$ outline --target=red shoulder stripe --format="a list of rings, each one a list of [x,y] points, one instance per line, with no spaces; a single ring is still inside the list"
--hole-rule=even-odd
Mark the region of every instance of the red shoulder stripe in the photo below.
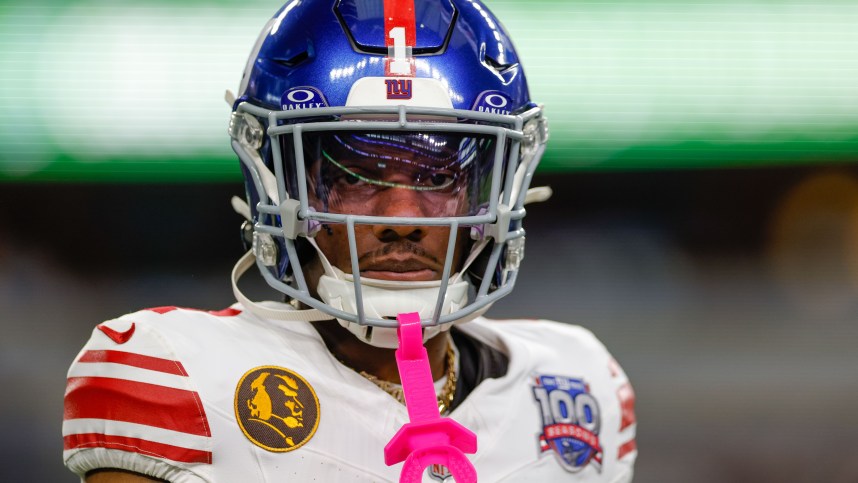
[[[615,359],[611,358],[608,363],[609,370],[612,377],[618,377],[622,372],[622,371],[618,363]]]
[[[176,306],[162,306],[164,307],[160,307],[148,308],[144,310],[155,312],[159,314],[164,314],[178,309],[177,308]]]
[[[633,439],[621,445],[618,450],[618,454],[617,459],[620,460],[625,456],[630,453],[636,450],[637,448],[635,439]]]
[[[214,311],[205,311],[200,309],[188,308],[182,308],[180,309],[199,312],[205,312],[212,315],[224,317],[229,317],[238,315],[242,313],[241,310],[230,308]],[[143,310],[159,313],[157,314],[163,314],[162,315],[179,309],[181,307],[171,306],[165,306],[161,307],[149,308]]]
[[[89,350],[84,353],[77,362],[94,363],[101,363],[106,362],[127,365],[154,371],[188,377],[188,375],[182,364],[178,361],[114,350]]]
[[[68,435],[64,437],[64,450],[97,447],[130,451],[186,463],[212,463],[212,453],[210,452],[174,446],[142,439],[93,433]]]
[[[90,418],[122,421],[151,426],[202,436],[211,436],[202,403],[196,392],[146,383],[102,377],[74,377],[68,379],[65,398],[64,420]]]
[[[222,310],[214,311],[208,311],[209,314],[221,317],[230,317],[238,315],[242,313],[242,311],[237,309],[231,308],[227,308]]]
[[[620,403],[621,411],[621,421],[619,431],[622,431],[636,422],[635,405],[636,400],[634,391],[630,383],[625,383],[617,389],[617,396]]]

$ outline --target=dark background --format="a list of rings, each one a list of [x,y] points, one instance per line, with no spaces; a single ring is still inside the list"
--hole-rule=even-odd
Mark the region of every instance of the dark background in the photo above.
[[[639,457],[636,482],[858,482],[858,413],[855,409],[858,382],[858,165],[824,165],[812,167],[548,174],[538,175],[534,185],[550,184],[556,193],[548,203],[528,206],[526,259],[516,290],[489,312],[494,317],[544,317],[588,326],[606,343],[633,381],[637,395]],[[238,217],[229,206],[229,198],[242,190],[239,184],[0,184],[0,382],[6,393],[1,397],[0,481],[76,481],[62,466],[62,397],[66,369],[96,323],[143,307],[171,305],[218,309],[233,303],[228,273],[241,252]],[[250,283],[251,292],[264,294],[261,284]]]

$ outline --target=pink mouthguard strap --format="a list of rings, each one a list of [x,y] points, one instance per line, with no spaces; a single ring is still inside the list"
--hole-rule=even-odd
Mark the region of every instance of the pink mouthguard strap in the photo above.
[[[396,434],[385,447],[385,463],[389,466],[405,460],[400,477],[400,483],[420,483],[424,469],[431,464],[441,464],[448,468],[458,483],[476,483],[477,475],[475,469],[464,453],[475,453],[477,446],[476,435],[454,420],[440,417],[427,351],[424,347],[420,319],[418,313],[404,313],[397,316],[400,325],[398,331],[399,346],[395,354],[410,421],[401,427]]]

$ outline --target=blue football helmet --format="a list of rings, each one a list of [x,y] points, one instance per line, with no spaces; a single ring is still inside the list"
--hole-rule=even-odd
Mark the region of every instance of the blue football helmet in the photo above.
[[[265,26],[252,51],[233,105],[229,131],[245,178],[250,220],[246,231],[252,248],[234,270],[234,282],[254,261],[267,283],[287,296],[295,310],[279,310],[252,303],[235,288],[237,299],[265,315],[285,320],[319,320],[336,318],[362,340],[378,347],[396,347],[397,314],[419,311],[426,339],[456,323],[475,318],[512,290],[524,252],[522,221],[528,188],[549,136],[542,108],[530,100],[524,72],[508,33],[490,11],[477,0],[294,0],[284,5]],[[437,279],[413,281],[372,278],[363,266],[355,232],[365,225],[445,230],[447,253],[437,260]],[[319,233],[331,235],[333,226],[348,242],[349,264],[335,264],[316,240]],[[417,207],[390,215],[383,208],[401,206],[402,200],[384,201],[392,192],[407,196]],[[419,242],[411,241],[411,250],[419,250]]]

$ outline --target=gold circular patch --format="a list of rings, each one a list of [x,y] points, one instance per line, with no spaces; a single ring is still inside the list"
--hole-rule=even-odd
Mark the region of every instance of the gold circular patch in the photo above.
[[[286,452],[299,448],[311,439],[318,427],[320,411],[319,400],[312,386],[302,377],[293,371],[278,366],[262,366],[252,369],[243,375],[237,386],[235,396],[235,409],[236,419],[245,436],[256,445],[272,452]]]

